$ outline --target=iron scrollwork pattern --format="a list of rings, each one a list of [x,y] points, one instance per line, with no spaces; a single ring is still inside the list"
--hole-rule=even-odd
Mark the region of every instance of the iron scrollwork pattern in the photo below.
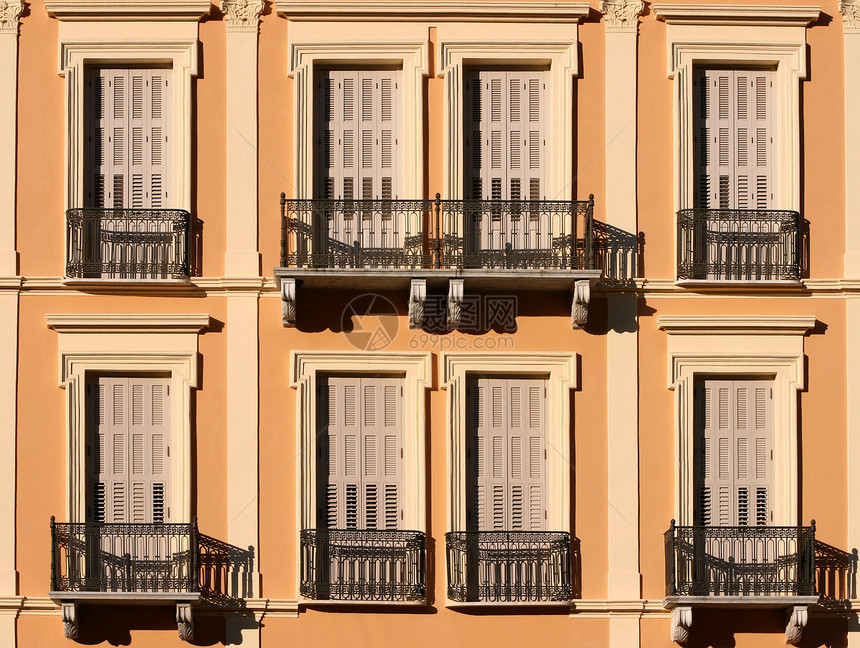
[[[729,527],[697,526],[675,526],[674,521],[665,535],[666,565],[666,596],[814,596],[816,592],[815,571],[815,526],[781,527],[751,526]]]
[[[724,280],[797,280],[803,276],[803,244],[804,222],[796,211],[712,209],[685,209],[677,213],[678,244],[677,275],[679,279]]]
[[[165,279],[188,278],[190,274],[190,227],[191,217],[187,211],[150,209],[79,208],[66,211],[67,236],[66,275],[71,278],[156,280]]]
[[[542,602],[567,601],[571,599],[571,540],[568,532],[546,532],[516,531],[512,532],[450,532],[446,534],[448,599],[463,602]]]
[[[424,533],[416,531],[380,530],[304,529],[301,533],[301,595],[312,600],[365,601],[420,601],[426,597],[426,541]]]
[[[57,523],[51,518],[51,590],[59,592],[168,592],[191,593],[198,592],[199,553],[197,524],[196,519],[189,524],[152,523],[148,524],[82,523]]]

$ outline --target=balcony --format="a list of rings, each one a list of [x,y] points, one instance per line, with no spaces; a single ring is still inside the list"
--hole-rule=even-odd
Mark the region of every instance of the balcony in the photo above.
[[[301,531],[301,579],[300,592],[302,596],[313,601],[335,601],[359,603],[382,603],[409,602],[423,604],[426,596],[426,542],[424,533],[415,531],[306,529]]]
[[[778,607],[792,610],[786,632],[787,640],[799,640],[807,616],[806,606],[817,602],[815,560],[815,526],[797,527],[742,526],[738,527],[676,526],[674,521],[664,537],[666,562],[666,596],[664,606],[673,610],[673,636],[676,641],[686,641],[692,621],[692,607],[731,607],[739,608]]]
[[[596,258],[605,258],[626,268],[635,266],[615,257],[635,254],[635,249],[607,250],[608,237],[595,241],[593,198],[586,201],[561,201],[443,200],[437,195],[436,200],[288,200],[281,194],[282,233],[280,267],[274,270],[282,291],[284,326],[295,326],[296,287],[377,290],[409,290],[411,328],[421,328],[427,289],[448,290],[449,329],[458,328],[464,286],[481,290],[521,290],[526,281],[532,290],[563,290],[574,296],[575,326],[584,325],[591,282],[601,276]]]
[[[797,282],[803,277],[804,223],[798,212],[766,210],[684,209],[677,213],[677,277],[680,282]]]
[[[77,637],[77,603],[115,604],[176,604],[181,638],[190,638],[193,628],[191,621],[190,604],[200,600],[198,581],[199,562],[198,535],[196,519],[191,524],[166,524],[58,523],[51,517],[51,598],[62,603],[66,637]]]
[[[572,596],[571,579],[571,541],[567,532],[537,532],[525,531],[503,532],[481,532],[450,532],[446,534],[448,599],[461,603],[512,603],[551,604],[560,602],[568,604]]]
[[[66,213],[67,235],[66,276],[74,282],[93,280],[102,281],[148,281],[187,280],[191,273],[190,262],[191,256],[190,213],[180,210],[125,209],[69,209]]]

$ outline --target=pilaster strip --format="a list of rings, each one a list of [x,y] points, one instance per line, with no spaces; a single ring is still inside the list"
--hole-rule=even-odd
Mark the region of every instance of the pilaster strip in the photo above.
[[[640,0],[602,0],[600,4],[600,10],[604,17],[604,22],[606,33],[618,32],[623,33],[636,33],[638,29],[638,18],[644,10],[644,3]]]

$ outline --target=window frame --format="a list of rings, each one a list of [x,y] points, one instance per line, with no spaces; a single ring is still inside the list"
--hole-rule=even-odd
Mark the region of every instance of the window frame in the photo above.
[[[192,459],[191,452],[192,408],[192,390],[198,387],[198,335],[210,322],[209,314],[171,315],[63,315],[47,314],[46,325],[58,333],[59,385],[66,393],[66,466],[67,496],[66,519],[72,522],[86,522],[86,386],[88,377],[106,373],[127,374],[166,374],[170,375],[172,454],[170,461],[171,489],[169,505],[177,512],[170,517],[175,521],[190,521],[192,513],[191,488]]]
[[[447,391],[447,414],[448,446],[447,451],[448,531],[467,531],[468,486],[467,473],[469,463],[467,457],[468,414],[467,389],[470,376],[480,375],[507,376],[531,376],[546,380],[545,418],[546,449],[557,458],[548,460],[546,468],[547,515],[546,526],[547,530],[571,532],[570,482],[572,469],[570,462],[572,431],[573,426],[570,390],[578,389],[578,353],[538,353],[444,352],[440,359],[441,387]]]
[[[424,194],[424,164],[423,79],[429,75],[429,48],[426,29],[419,24],[399,24],[393,30],[391,23],[362,23],[359,30],[354,23],[325,21],[291,21],[288,36],[288,76],[294,79],[293,156],[293,185],[298,199],[313,199],[316,165],[315,152],[319,149],[313,143],[314,129],[315,83],[318,71],[323,68],[349,66],[357,69],[395,66],[401,69],[402,92],[400,132],[402,137],[400,148],[401,169],[400,196],[409,199],[420,199]]]
[[[815,326],[816,318],[812,316],[754,316],[660,315],[657,321],[658,328],[667,332],[668,388],[674,392],[674,518],[680,526],[694,525],[695,484],[694,479],[694,387],[697,380],[703,378],[771,380],[773,389],[773,520],[770,526],[794,526],[798,524],[799,504],[799,438],[798,393],[805,389],[804,335]]]
[[[400,529],[426,532],[428,523],[426,516],[426,392],[432,385],[432,361],[430,353],[416,352],[384,352],[308,351],[293,350],[290,354],[289,378],[291,387],[296,390],[296,446],[299,456],[296,483],[296,521],[297,535],[303,529],[316,529],[316,503],[317,485],[316,462],[317,396],[320,377],[327,375],[366,375],[381,374],[404,377],[404,389],[401,413],[404,462],[401,467],[403,492],[402,507],[405,514]],[[296,551],[296,591],[300,591],[301,567],[301,554]]]
[[[574,108],[574,78],[579,75],[579,61],[577,24],[589,11],[587,4],[572,3],[569,13],[560,14],[558,23],[501,24],[497,23],[463,24],[440,24],[437,28],[437,59],[439,63],[439,75],[445,79],[444,146],[445,173],[443,177],[444,195],[452,199],[462,199],[465,195],[465,174],[464,109],[466,68],[522,66],[546,69],[549,117],[546,121],[558,130],[548,142],[546,152],[546,195],[558,200],[570,200],[573,194]],[[478,39],[477,34],[492,34],[492,38]]]
[[[192,175],[191,145],[192,125],[192,78],[198,74],[197,21],[188,22],[138,23],[123,23],[129,29],[127,41],[121,42],[116,39],[117,25],[113,23],[60,22],[60,52],[59,75],[66,79],[65,106],[65,209],[83,207],[85,192],[85,90],[86,68],[109,66],[133,67],[143,65],[170,67],[173,86],[172,127],[173,142],[169,164],[172,199],[164,208],[190,210]]]
[[[693,135],[694,125],[694,72],[697,67],[757,68],[770,67],[776,71],[775,86],[776,123],[774,149],[778,152],[774,174],[776,189],[772,208],[796,211],[800,210],[801,169],[800,164],[800,82],[807,77],[806,26],[818,17],[819,8],[799,7],[797,12],[788,12],[777,6],[771,8],[706,5],[692,8],[681,5],[654,5],[656,16],[667,23],[667,49],[668,77],[674,81],[674,211],[695,207]],[[747,9],[761,10],[751,13]]]

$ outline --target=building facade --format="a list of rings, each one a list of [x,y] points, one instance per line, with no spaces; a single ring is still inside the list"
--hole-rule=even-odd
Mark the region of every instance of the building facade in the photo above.
[[[0,646],[168,645],[519,646],[860,646],[856,579],[860,521],[860,347],[850,332],[860,329],[860,133],[850,117],[860,110],[860,2],[717,4],[627,1],[541,2],[170,0],[7,0],[0,10]]]

